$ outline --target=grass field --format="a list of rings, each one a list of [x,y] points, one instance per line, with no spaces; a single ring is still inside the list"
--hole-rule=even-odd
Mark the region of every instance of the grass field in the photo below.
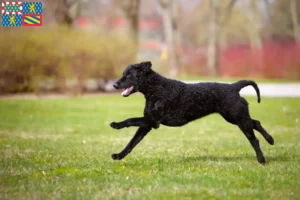
[[[219,115],[212,115],[179,128],[172,128],[161,126],[161,129],[151,131],[139,145],[123,161],[113,161],[109,155],[120,152],[134,134],[136,128],[130,128],[119,130],[114,130],[109,127],[109,122],[118,121],[133,116],[141,116],[144,103],[143,97],[139,95],[134,95],[129,98],[113,95],[79,98],[27,100],[21,99],[0,99],[0,199],[281,199],[300,199],[300,99],[278,99],[262,98],[261,104],[256,103],[256,98],[248,98],[252,117],[260,120],[263,125],[275,139],[275,145],[271,146],[256,132],[267,162],[264,166],[258,164],[253,150],[245,137],[238,128],[227,123]]]

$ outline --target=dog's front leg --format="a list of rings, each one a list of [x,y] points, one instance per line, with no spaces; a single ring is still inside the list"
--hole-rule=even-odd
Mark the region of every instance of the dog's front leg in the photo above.
[[[141,127],[139,128],[134,136],[125,148],[118,154],[112,154],[112,159],[116,160],[120,160],[122,159],[133,150],[133,149],[144,137],[151,129],[151,127],[149,126],[147,127]]]
[[[142,117],[138,118],[130,118],[125,120],[121,122],[112,122],[110,125],[111,127],[115,129],[119,129],[132,126],[144,127],[148,127],[149,126],[155,128],[157,128],[154,122],[152,122],[146,118]]]

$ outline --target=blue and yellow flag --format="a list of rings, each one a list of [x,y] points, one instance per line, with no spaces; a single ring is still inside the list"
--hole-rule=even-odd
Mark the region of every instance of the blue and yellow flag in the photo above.
[[[41,26],[42,24],[42,15],[38,14],[24,14],[23,17],[23,26]]]
[[[23,9],[23,14],[42,14],[42,2],[24,2],[22,3]]]
[[[2,15],[2,26],[22,26],[22,15],[18,14],[14,14],[10,15],[8,14],[4,14],[6,15]]]

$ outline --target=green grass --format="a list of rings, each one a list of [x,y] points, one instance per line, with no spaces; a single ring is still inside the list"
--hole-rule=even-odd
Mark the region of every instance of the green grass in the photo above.
[[[275,145],[270,147],[260,134],[256,133],[267,161],[266,165],[262,166],[257,163],[253,149],[238,128],[227,123],[219,115],[212,115],[179,128],[172,128],[161,126],[161,129],[151,131],[141,143],[122,161],[114,161],[109,157],[113,153],[119,153],[135,133],[136,128],[130,128],[119,130],[114,130],[109,127],[110,122],[117,121],[134,116],[141,116],[144,103],[143,96],[135,95],[125,99],[120,96],[109,95],[105,96],[77,98],[28,100],[20,99],[0,99],[0,199],[185,199],[300,199],[300,108],[299,99],[277,99],[263,98],[261,104],[256,103],[256,98],[248,98],[252,117],[260,120],[263,125],[275,139]]]

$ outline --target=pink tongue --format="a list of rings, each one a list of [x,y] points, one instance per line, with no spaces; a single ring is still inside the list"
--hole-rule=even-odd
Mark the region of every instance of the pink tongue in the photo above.
[[[131,91],[133,87],[132,86],[127,88],[122,92],[123,97],[125,95],[128,95]]]

